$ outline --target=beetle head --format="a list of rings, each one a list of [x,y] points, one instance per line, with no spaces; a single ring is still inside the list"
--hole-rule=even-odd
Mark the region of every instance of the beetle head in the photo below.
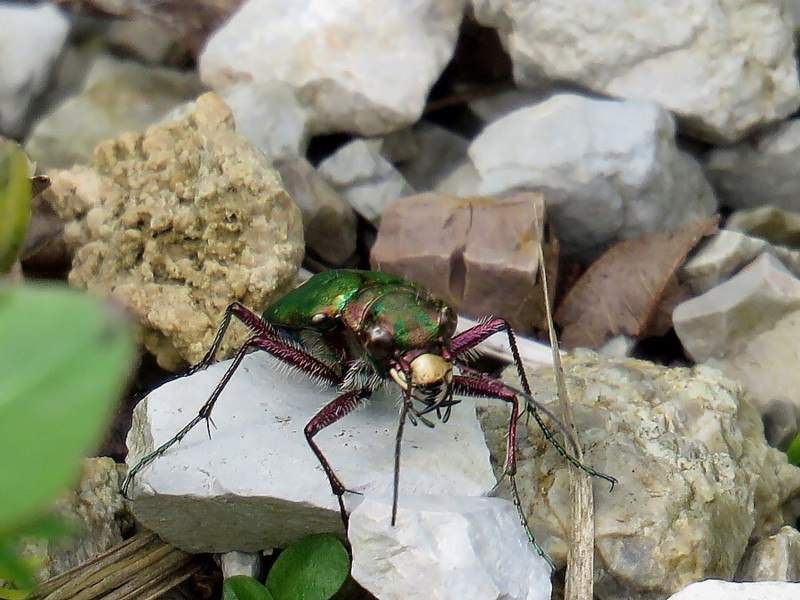
[[[407,356],[391,363],[389,370],[390,376],[404,392],[410,382],[412,397],[426,405],[425,413],[442,405],[452,399],[452,384],[453,378],[451,362],[441,355],[428,352],[409,357]]]

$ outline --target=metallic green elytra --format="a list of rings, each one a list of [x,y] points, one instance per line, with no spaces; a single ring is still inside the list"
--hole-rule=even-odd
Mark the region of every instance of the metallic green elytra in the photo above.
[[[267,308],[262,315],[263,320],[283,330],[304,330],[323,336],[327,345],[338,345],[329,333],[336,330],[346,338],[350,335],[346,348],[351,358],[358,358],[359,347],[381,377],[389,373],[396,380],[397,369],[393,370],[392,357],[417,350],[422,354],[409,356],[409,362],[421,368],[412,369],[412,384],[421,384],[421,378],[432,378],[434,373],[444,376],[443,367],[434,357],[445,356],[456,327],[457,316],[448,304],[434,297],[423,288],[412,282],[387,273],[350,270],[333,270],[315,276]],[[414,360],[425,354],[426,369],[421,370],[422,362]]]

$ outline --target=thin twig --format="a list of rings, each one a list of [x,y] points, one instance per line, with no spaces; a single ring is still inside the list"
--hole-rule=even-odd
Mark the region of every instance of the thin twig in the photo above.
[[[571,502],[570,518],[571,528],[568,546],[567,567],[564,600],[593,600],[594,525],[593,500],[591,478],[588,474],[570,465],[569,469]],[[576,435],[570,401],[553,321],[541,240],[538,249],[539,270],[542,278],[548,329],[558,396],[561,405],[563,420],[569,432],[565,437],[566,446],[571,448],[572,453],[579,461],[583,460],[582,450]]]

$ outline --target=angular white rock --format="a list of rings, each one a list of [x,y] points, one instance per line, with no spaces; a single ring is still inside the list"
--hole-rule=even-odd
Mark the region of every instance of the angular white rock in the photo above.
[[[800,583],[779,582],[775,581],[763,582],[752,582],[740,583],[709,579],[704,581],[691,584],[683,590],[670,596],[668,600],[795,600],[800,597]]]
[[[9,136],[18,136],[25,132],[27,114],[31,103],[47,84],[53,67],[65,43],[69,30],[69,22],[66,16],[51,3],[44,3],[33,5],[18,3],[0,3],[0,131]]]
[[[472,143],[469,154],[482,179],[479,194],[495,195],[521,189],[544,190],[548,213],[565,253],[589,262],[615,242],[658,229],[673,227],[695,217],[712,215],[716,208],[715,197],[698,164],[691,156],[676,147],[674,122],[666,110],[650,102],[598,100],[567,94],[557,95],[542,103],[515,111],[489,125]]]
[[[247,552],[231,551],[219,555],[217,561],[225,579],[235,576],[240,575],[251,577],[255,579],[260,579],[263,573],[263,564],[262,555],[257,552]]]
[[[513,62],[515,78],[520,85],[540,86],[543,79],[572,82],[598,92],[621,98],[639,98],[656,102],[677,114],[694,133],[715,142],[735,142],[755,128],[786,117],[800,105],[800,87],[794,53],[793,20],[781,2],[758,0],[674,0],[670,2],[644,2],[640,0],[571,0],[533,0],[525,2],[510,0],[471,0],[478,21],[497,28]]]
[[[283,547],[307,534],[324,532],[343,533],[338,508],[327,479],[304,438],[303,427],[322,406],[336,396],[336,389],[321,387],[299,374],[286,374],[286,369],[262,352],[247,356],[214,407],[212,437],[209,441],[204,424],[200,424],[179,443],[138,474],[130,508],[140,523],[171,543],[190,552],[254,551],[274,547]],[[403,444],[400,486],[401,494],[482,495],[491,490],[495,482],[487,448],[471,402],[467,400],[453,408],[450,420],[434,428],[406,426]],[[395,387],[386,387],[386,394],[376,393],[368,404],[320,432],[315,439],[342,481],[352,491],[391,494],[394,440],[398,422]],[[171,381],[156,390],[137,406],[128,440],[128,467],[133,465],[146,453],[169,439],[195,416],[231,362],[226,360],[194,375]],[[351,509],[360,500],[358,495],[346,494],[345,503]]]
[[[457,134],[437,125],[423,122],[414,127],[413,132],[415,136],[419,150],[414,158],[398,167],[399,171],[412,188],[418,192],[427,191],[433,191],[440,182],[445,179],[458,167],[465,161],[469,142]]]
[[[231,108],[235,118],[237,131],[247,137],[270,158],[276,158],[288,156],[303,156],[306,151],[310,135],[309,130],[310,113],[297,99],[291,86],[278,80],[274,82],[252,82],[231,86],[224,89],[220,95]]]
[[[265,82],[282,81],[292,85],[299,100],[311,109],[313,133],[345,132],[376,135],[409,125],[421,116],[428,92],[452,56],[466,0],[341,0],[335,3],[306,0],[247,0],[239,10],[208,42],[199,59],[200,74],[205,82],[223,95],[228,86],[251,82],[255,85]]]
[[[401,499],[395,528],[390,525],[391,500],[370,495],[352,512],[348,535],[353,551],[352,575],[363,587],[382,600],[460,600],[474,598],[484,600],[549,600],[551,593],[550,568],[544,559],[538,556],[528,541],[512,502],[496,498],[420,496]]]
[[[721,358],[735,354],[747,340],[770,328],[785,315],[800,308],[800,280],[793,276],[776,258],[769,254],[763,254],[734,277],[703,294],[680,304],[673,310],[673,322],[675,330],[686,352],[697,362],[704,362],[711,358]]]
[[[752,547],[748,549],[748,553],[742,561],[736,577],[737,581],[792,581],[796,582],[800,580],[800,533],[796,528],[789,526],[784,526],[775,534],[759,541]]]
[[[734,145],[714,149],[708,155],[705,170],[717,192],[723,205],[734,208],[749,208],[769,205],[792,211],[800,211],[800,171],[796,168],[800,160],[800,121],[793,120],[785,122],[754,139]]]
[[[354,140],[341,148],[319,165],[318,172],[325,177],[335,190],[344,195],[354,210],[367,220],[377,226],[385,205],[394,200],[413,194],[414,190],[388,160],[381,155],[375,144],[365,140]]]

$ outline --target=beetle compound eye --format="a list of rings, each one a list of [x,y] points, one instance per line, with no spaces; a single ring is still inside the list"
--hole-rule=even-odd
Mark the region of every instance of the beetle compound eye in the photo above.
[[[370,355],[375,358],[385,358],[391,353],[394,343],[392,336],[382,328],[375,326],[366,332],[365,348]]]

